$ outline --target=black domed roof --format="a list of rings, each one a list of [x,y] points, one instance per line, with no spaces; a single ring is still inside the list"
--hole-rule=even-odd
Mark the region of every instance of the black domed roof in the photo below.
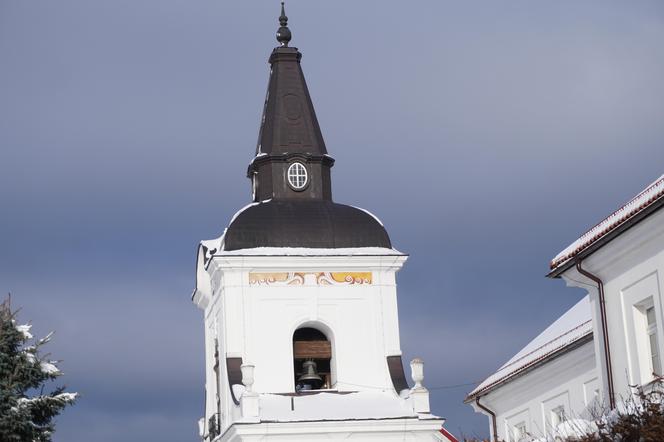
[[[391,242],[385,229],[379,221],[369,213],[357,208],[323,200],[299,201],[274,200],[253,205],[238,214],[227,229],[224,239],[224,250],[228,251],[242,249],[264,247],[342,248],[373,247],[391,248]]]

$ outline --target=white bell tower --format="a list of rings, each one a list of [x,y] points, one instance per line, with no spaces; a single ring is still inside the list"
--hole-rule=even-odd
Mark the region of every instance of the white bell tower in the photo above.
[[[374,440],[379,441],[448,440],[440,431],[444,420],[430,413],[428,392],[423,385],[423,363],[416,359],[410,363],[414,388],[409,388],[402,365],[397,306],[396,274],[408,257],[392,248],[389,236],[378,219],[366,211],[332,202],[330,170],[335,161],[328,155],[300,66],[301,53],[288,45],[291,36],[282,4],[277,46],[270,57],[271,74],[256,154],[247,171],[252,182],[254,202],[237,213],[220,239],[201,242],[198,250],[196,284],[192,301],[204,311],[206,362],[206,392],[205,415],[198,424],[203,441],[281,440]]]

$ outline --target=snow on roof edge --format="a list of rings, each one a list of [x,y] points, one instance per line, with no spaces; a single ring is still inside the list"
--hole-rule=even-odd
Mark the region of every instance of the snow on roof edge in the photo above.
[[[357,206],[350,206],[364,212],[370,216],[383,227],[384,227],[384,225],[380,219],[374,214],[368,210]]]
[[[532,360],[515,370],[486,385],[482,386],[482,388],[477,387],[467,395],[466,400],[485,394],[494,389],[510,381],[535,365],[544,361],[550,357],[566,349],[592,333],[592,327],[590,327],[577,337],[570,341]],[[588,324],[583,324],[578,327],[580,328],[583,326]]]
[[[240,249],[231,251],[221,250],[213,256],[407,256],[407,255],[393,248],[373,247],[341,248],[314,248],[292,247],[259,247],[255,248]]]
[[[525,371],[572,346],[592,333],[592,320],[589,302],[589,296],[585,296],[550,325],[545,330],[532,340],[514,356],[472,390],[466,397],[466,401],[486,393],[509,381]]]
[[[554,270],[570,260],[583,251],[645,209],[664,197],[664,175],[661,175],[633,198],[611,214],[591,228],[553,258],[550,263],[550,268]]]

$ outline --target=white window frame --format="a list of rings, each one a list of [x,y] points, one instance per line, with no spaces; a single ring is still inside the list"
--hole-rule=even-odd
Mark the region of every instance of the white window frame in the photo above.
[[[530,409],[526,408],[504,419],[505,437],[501,439],[504,439],[509,442],[521,442],[528,439],[528,434],[529,430],[528,426],[530,421]],[[518,436],[515,430],[521,425],[522,423],[525,429],[525,434],[520,434],[522,430],[519,430]]]
[[[658,327],[659,329],[656,311],[654,305],[645,308],[646,332],[648,340],[648,347],[651,373],[660,376],[662,375],[662,369],[661,354],[659,350]],[[653,342],[654,344],[654,351],[653,348]],[[653,313],[650,316],[649,313]]]
[[[520,442],[524,440],[528,437],[528,433],[526,423],[525,421],[521,421],[519,422],[513,426],[512,431],[512,436],[515,442]]]
[[[600,385],[598,378],[594,378],[583,383],[584,397],[584,403],[586,407],[598,405],[601,405],[602,401],[602,397]]]
[[[547,399],[542,402],[542,416],[545,429],[545,434],[551,430],[555,430],[556,426],[562,422],[570,418],[571,411],[569,390],[565,390]],[[557,410],[562,410],[565,417],[562,421],[558,422],[553,418],[559,414],[557,414]]]
[[[656,327],[654,331],[656,338],[660,364],[662,364],[662,344],[664,343],[662,314],[657,272],[652,272],[621,291],[623,307],[623,316],[626,326],[627,350],[629,373],[629,381],[631,385],[647,386],[655,379],[652,373],[652,355],[650,349],[646,312],[650,306],[654,308]]]
[[[308,171],[305,165],[299,161],[295,161],[289,165],[286,174],[287,181],[289,185],[293,190],[300,191],[306,188],[308,184],[309,180]],[[299,179],[303,179],[301,183]]]
[[[555,428],[560,424],[568,420],[567,413],[564,405],[560,405],[550,410],[550,416],[551,426]]]
[[[654,366],[654,359],[658,358],[659,368],[661,372],[661,353],[659,344],[661,340],[658,335],[660,321],[656,310],[653,297],[649,297],[641,302],[633,306],[633,328],[634,339],[636,343],[636,351],[638,359],[638,369],[640,377],[640,384],[643,385],[652,381],[655,377],[653,373],[657,367]],[[654,313],[654,324],[648,324],[647,312],[650,310]],[[651,347],[651,339],[655,339],[655,344],[657,348],[657,354],[653,354]]]

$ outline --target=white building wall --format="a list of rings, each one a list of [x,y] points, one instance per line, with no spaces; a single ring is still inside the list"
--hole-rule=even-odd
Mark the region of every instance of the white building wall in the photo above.
[[[227,357],[241,357],[243,362],[255,365],[253,390],[258,393],[283,393],[294,392],[292,341],[294,330],[304,326],[313,326],[326,334],[332,345],[332,374],[333,388],[340,391],[389,390],[393,388],[385,357],[400,354],[395,274],[407,258],[402,255],[382,256],[231,256],[215,257],[203,275],[199,270],[198,280],[208,279],[209,288],[203,280],[193,299],[206,313],[206,367],[207,381],[206,422],[216,411],[215,394],[218,387],[221,397],[222,431],[240,417],[229,391],[225,362]],[[370,281],[336,282],[329,279],[321,283],[316,276],[323,272],[371,273]],[[303,275],[303,279],[293,286],[287,281],[256,281],[260,276],[285,273]],[[215,337],[219,344],[221,386],[217,387],[212,369]]]
[[[563,406],[568,419],[589,417],[589,408],[595,408],[595,390],[599,388],[599,379],[595,364],[595,355],[593,341],[588,341],[582,345],[547,362],[481,397],[480,403],[496,413],[498,439],[508,442],[521,440],[514,429],[523,424],[529,436],[528,440],[552,434],[554,432],[551,420],[552,411],[558,407]],[[472,404],[476,411],[483,412],[480,408]]]
[[[650,351],[647,340],[647,326],[643,320],[646,302],[654,305],[658,324],[657,337],[660,356],[662,354],[664,339],[662,324],[662,297],[660,288],[664,282],[662,275],[664,268],[664,251],[655,256],[645,260],[605,284],[607,317],[609,328],[609,339],[611,346],[612,363],[614,375],[614,383],[618,400],[628,396],[631,390],[628,385],[644,385],[653,380],[650,364]]]
[[[649,343],[643,314],[645,305],[649,302],[655,307],[657,327],[657,344],[660,357],[664,354],[664,316],[662,308],[662,288],[664,284],[664,211],[658,211],[604,246],[581,263],[583,268],[600,278],[604,284],[611,362],[616,400],[619,402],[630,396],[633,390],[629,385],[646,385],[652,380]],[[602,337],[599,295],[596,284],[581,275],[574,268],[562,275],[568,285],[581,287],[589,291],[593,311],[593,332],[596,337]],[[601,375],[605,391],[608,391],[608,378],[604,355],[603,343],[597,338],[597,363],[601,368]]]
[[[600,294],[597,283],[579,272],[574,265],[563,273],[562,277],[568,285],[585,289],[589,293],[594,340],[555,361],[546,364],[482,397],[481,402],[497,413],[497,425],[498,437],[507,441],[516,439],[508,433],[521,423],[526,423],[527,431],[534,435],[540,435],[549,431],[547,418],[556,407],[567,404],[578,416],[585,419],[593,417],[583,408],[593,402],[596,390],[600,388],[601,408],[607,409],[611,371],[615,399],[618,405],[637,391],[634,386],[649,388],[654,380],[653,367],[664,367],[664,303],[662,297],[664,282],[664,210],[658,210],[599,248],[579,263],[583,269],[599,278],[603,283],[609,352],[605,351]],[[654,323],[648,323],[646,312],[651,306],[654,310]],[[584,362],[577,366],[570,361],[579,360],[582,350],[586,355]],[[589,368],[587,357],[591,352],[594,356],[593,368]],[[607,353],[610,355],[610,370],[607,361]],[[657,339],[652,344],[650,334]],[[477,412],[485,412],[474,405]]]
[[[333,285],[317,285],[314,275],[326,267],[309,268],[303,285],[249,285],[249,271],[242,269],[224,271],[223,302],[224,308],[217,311],[225,334],[222,345],[226,357],[240,357],[256,366],[254,387],[257,392],[294,392],[293,374],[292,336],[296,329],[305,326],[319,328],[332,342],[336,384],[333,388],[359,390],[370,388],[392,388],[385,357],[392,354],[400,354],[396,305],[396,291],[393,270],[382,270],[376,267],[366,266],[372,273],[372,284]],[[296,264],[289,269],[300,271]]]

